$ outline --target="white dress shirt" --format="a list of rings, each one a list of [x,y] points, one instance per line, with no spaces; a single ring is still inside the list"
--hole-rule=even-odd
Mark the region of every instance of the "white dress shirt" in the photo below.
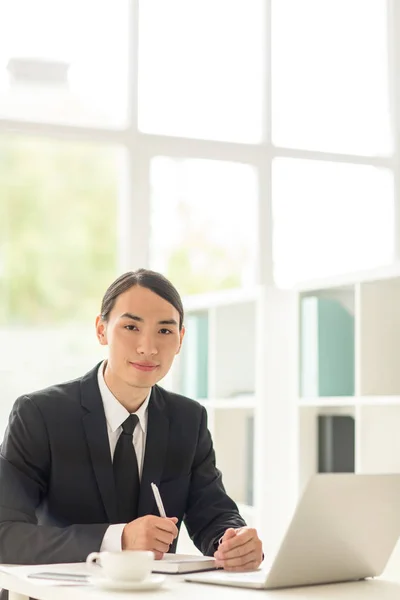
[[[122,431],[122,423],[128,418],[130,414],[115,397],[106,385],[103,374],[106,363],[105,360],[100,366],[98,370],[98,382],[106,418],[111,458],[113,459],[116,445],[119,437]],[[139,421],[133,433],[133,444],[137,459],[139,475],[140,480],[142,475],[147,430],[148,412],[148,407],[151,391],[143,403],[135,413],[138,417]],[[101,546],[100,551],[117,551],[121,550],[121,539],[122,533],[125,523],[110,525],[106,531]]]

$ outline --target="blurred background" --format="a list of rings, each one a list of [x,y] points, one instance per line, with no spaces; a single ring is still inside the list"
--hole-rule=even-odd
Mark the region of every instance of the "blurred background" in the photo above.
[[[277,487],[270,514],[280,505],[279,480],[286,468],[297,473],[288,498],[296,497],[299,481],[318,469],[324,425],[317,420],[324,413],[357,417],[355,406],[361,379],[374,363],[373,351],[361,372],[358,311],[360,273],[374,272],[376,280],[398,265],[400,237],[400,177],[399,154],[400,100],[400,8],[395,0],[84,0],[0,0],[0,429],[4,432],[10,408],[18,395],[83,374],[105,355],[94,335],[94,322],[106,287],[122,272],[144,266],[161,271],[179,288],[188,310],[188,350],[171,386],[208,402],[210,425],[232,490],[237,482],[237,451],[243,457],[246,476],[232,495],[248,509],[248,518],[268,529],[260,520],[268,494],[254,482],[263,479]],[[333,342],[333,363],[346,347],[351,356],[343,367],[349,384],[323,394],[314,388],[317,366],[299,358],[298,348],[309,348],[301,315],[304,296],[325,286],[328,279],[336,292],[329,295],[348,309],[352,323],[343,325],[339,315],[327,316],[332,331],[345,330],[341,340]],[[392,365],[391,409],[400,390],[394,357],[400,316],[394,312],[384,331],[391,331],[390,343],[379,342],[379,349]],[[265,432],[290,422],[290,460],[270,469],[263,459],[272,453],[278,457],[285,443],[282,436],[264,448]],[[239,448],[223,447],[224,428],[229,421],[243,433]],[[351,437],[346,439],[353,451],[353,469],[361,471],[361,445]],[[385,314],[398,289],[396,283],[381,296],[380,314]],[[299,467],[301,434],[316,440]],[[286,388],[270,387],[269,373],[285,381]],[[301,396],[314,397],[303,413],[297,400]],[[246,372],[239,382],[225,386],[232,374]],[[376,317],[377,300],[371,300],[368,319]],[[311,369],[311,388],[298,380]],[[328,402],[320,409],[323,396],[347,398]],[[375,421],[379,413],[368,413],[368,425]],[[394,468],[385,461],[373,470]],[[378,385],[368,394],[383,394]],[[254,430],[254,417],[259,415],[259,429]],[[223,378],[217,365],[225,360]],[[393,414],[386,413],[386,423],[393,422]],[[377,338],[367,343],[376,350]]]

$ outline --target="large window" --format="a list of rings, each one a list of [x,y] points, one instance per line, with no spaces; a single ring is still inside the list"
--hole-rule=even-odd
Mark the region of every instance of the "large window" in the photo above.
[[[221,289],[250,286],[256,284],[257,218],[257,183],[254,169],[247,165],[217,161],[188,159],[176,160],[157,156],[151,163],[152,204],[151,209],[151,252],[150,263],[153,268],[166,274],[184,295]]]
[[[271,125],[272,153],[273,257],[275,282],[283,286],[291,286],[301,281],[390,264],[395,257],[398,192],[394,189],[392,156],[398,111],[396,103],[396,57],[391,37],[399,24],[393,24],[386,0],[271,0]]]
[[[5,136],[0,139],[0,338],[0,377],[3,397],[0,418],[7,415],[10,403],[18,395],[77,374],[90,367],[104,355],[95,337],[94,319],[100,308],[101,297],[117,272],[117,224],[118,186],[121,158],[119,149],[83,143],[56,142],[42,139]]]
[[[158,0],[146,0],[139,3],[140,10],[139,53],[139,128],[145,132],[178,136],[239,142],[261,142],[262,131],[264,74],[265,0]]]
[[[108,126],[125,125],[127,116],[128,34],[129,0],[56,0],[0,0],[0,116],[14,119]]]
[[[391,262],[394,251],[394,210],[393,177],[391,171],[370,166],[296,159],[276,159],[273,164],[272,181],[275,263],[275,278],[278,285],[289,287],[299,281],[371,268]]]
[[[83,322],[93,316],[93,311],[99,308],[99,293],[116,272],[116,222],[118,187],[118,151],[114,149],[75,143],[58,143],[35,139],[5,137],[0,140],[0,170],[2,246],[1,250],[1,287],[5,301],[0,308],[0,323],[18,326],[67,323],[77,319]]]
[[[93,322],[106,286],[123,270],[150,265],[169,276],[183,294],[235,287],[248,287],[273,275],[278,286],[291,286],[305,279],[391,263],[399,245],[398,134],[400,91],[396,50],[400,31],[397,3],[382,0],[93,0],[1,0],[0,5],[0,270],[1,384],[5,391],[4,412],[17,393],[82,373],[102,355],[94,337]]]
[[[390,126],[388,64],[388,19],[386,1],[380,0],[272,0],[272,134],[274,144],[285,147],[366,155],[389,154],[392,149]]]

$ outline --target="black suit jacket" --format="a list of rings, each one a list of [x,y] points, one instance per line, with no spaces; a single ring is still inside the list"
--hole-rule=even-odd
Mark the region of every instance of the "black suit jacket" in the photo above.
[[[84,377],[19,398],[13,407],[0,454],[0,562],[29,564],[84,561],[90,552],[99,550],[108,525],[118,522],[116,499],[106,420],[97,380],[97,366]],[[148,426],[138,512],[138,516],[158,513],[150,486],[152,480],[158,485],[168,515],[179,517],[179,527],[183,519],[195,544],[203,554],[212,555],[216,541],[228,527],[239,527],[245,525],[234,502],[226,495],[219,472],[216,468],[212,442],[208,429],[205,409],[198,402],[153,386],[148,409]],[[177,541],[170,548],[174,553]]]

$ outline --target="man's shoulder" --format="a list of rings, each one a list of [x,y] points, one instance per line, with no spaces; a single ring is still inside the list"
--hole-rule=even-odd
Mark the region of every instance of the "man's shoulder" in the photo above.
[[[23,394],[16,400],[15,407],[22,408],[27,404],[33,404],[38,408],[44,410],[51,406],[57,406],[59,409],[66,405],[75,403],[80,397],[82,382],[89,377],[94,378],[97,366],[92,371],[82,376],[59,383],[52,384],[44,388]]]
[[[20,402],[26,402],[30,400],[35,403],[42,403],[49,399],[65,397],[69,397],[78,391],[82,380],[82,377],[66,381],[61,383],[53,384],[41,389],[23,394],[19,399]]]
[[[189,411],[200,414],[204,411],[203,407],[201,403],[195,400],[180,394],[166,390],[166,389],[158,385],[155,385],[154,388],[157,394],[159,394],[166,403],[170,408],[179,410],[181,409]]]

